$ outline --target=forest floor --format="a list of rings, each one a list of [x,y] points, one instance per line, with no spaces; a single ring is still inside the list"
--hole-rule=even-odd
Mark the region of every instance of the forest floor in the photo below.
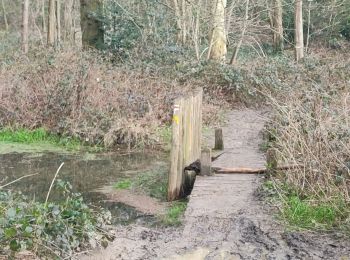
[[[288,231],[275,217],[277,209],[266,203],[259,189],[263,176],[240,174],[238,175],[218,175],[211,177],[201,177],[197,179],[186,210],[182,227],[162,227],[154,228],[136,224],[125,226],[120,225],[115,228],[116,239],[105,249],[82,257],[82,259],[203,259],[349,259],[350,253],[350,242],[342,239],[335,234],[330,233],[326,234],[296,231]],[[264,125],[264,114],[254,110],[244,109],[230,112],[228,116],[228,121],[224,131],[224,137],[226,141],[225,154],[216,162],[216,166],[228,166],[227,162],[232,166],[245,166],[256,167],[264,164],[263,156],[259,149],[259,145],[262,141],[261,132]]]

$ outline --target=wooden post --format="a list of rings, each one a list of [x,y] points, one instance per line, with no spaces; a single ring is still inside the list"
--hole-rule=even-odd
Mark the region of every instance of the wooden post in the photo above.
[[[185,195],[184,190],[185,177],[184,168],[187,166],[200,159],[201,153],[201,140],[202,118],[202,88],[195,93],[188,97],[175,100],[173,113],[172,136],[171,163],[168,181],[168,200],[171,201],[180,198]]]
[[[221,128],[217,128],[219,129],[215,129],[215,143],[214,150],[222,150],[224,149],[223,138],[223,133]]]
[[[267,169],[266,173],[267,177],[271,177],[271,176],[275,175],[276,172],[278,167],[277,156],[277,154],[276,149],[272,148],[269,148],[266,153],[266,157]]]
[[[209,148],[205,148],[207,149],[203,149],[201,153],[201,158],[200,163],[201,161],[201,168],[200,175],[204,176],[205,175],[212,175],[211,164],[211,149]]]
[[[168,200],[171,201],[177,198],[177,197],[180,192],[180,188],[177,186],[179,175],[178,173],[180,168],[182,167],[182,162],[181,160],[183,156],[182,151],[180,145],[182,142],[182,134],[181,136],[182,128],[182,109],[183,99],[176,99],[174,106],[173,115],[172,132],[172,136],[171,159],[171,165],[168,182]]]

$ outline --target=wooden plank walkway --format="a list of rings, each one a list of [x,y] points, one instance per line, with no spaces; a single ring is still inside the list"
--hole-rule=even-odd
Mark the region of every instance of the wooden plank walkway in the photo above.
[[[197,176],[197,178],[190,198],[186,217],[197,217],[204,214],[213,216],[224,215],[231,211],[239,209],[239,205],[247,199],[250,193],[254,192],[252,182],[256,182],[258,175],[236,174],[218,174],[214,176]],[[265,166],[265,159],[263,153],[259,150],[259,146],[262,140],[261,132],[264,126],[264,120],[263,115],[254,110],[247,109],[230,112],[227,118],[228,122],[223,129],[224,143],[224,154],[220,156],[217,160],[213,162],[213,167],[231,168],[242,167],[260,168]],[[207,140],[210,146],[214,146],[214,141],[211,139]]]
[[[191,194],[185,216],[185,220],[184,237],[191,237],[196,240],[195,244],[202,243],[204,247],[209,249],[209,253],[218,247],[218,243],[207,241],[209,240],[220,241],[219,246],[224,241],[227,233],[219,229],[221,225],[225,226],[225,220],[238,215],[250,208],[256,208],[256,200],[253,198],[260,176],[253,174],[217,174],[214,176],[197,176],[194,188]],[[230,168],[241,167],[260,168],[265,166],[265,160],[264,156],[259,149],[259,145],[262,140],[261,132],[264,126],[264,119],[262,114],[250,109],[229,112],[227,125],[223,128],[224,144],[224,154],[213,162],[213,167],[219,167]],[[206,140],[212,148],[214,144],[212,139]],[[222,252],[215,252],[222,255]]]

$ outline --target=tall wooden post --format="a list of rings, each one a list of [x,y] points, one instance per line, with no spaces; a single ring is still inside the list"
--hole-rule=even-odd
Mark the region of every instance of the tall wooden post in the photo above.
[[[183,169],[201,158],[201,140],[202,118],[202,88],[194,94],[184,98],[179,98],[175,101],[174,106],[172,131],[171,163],[168,180],[168,200],[171,201],[181,198],[184,194],[185,173]]]

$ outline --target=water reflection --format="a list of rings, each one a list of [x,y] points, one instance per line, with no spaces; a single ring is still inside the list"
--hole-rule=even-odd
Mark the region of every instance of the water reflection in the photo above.
[[[0,154],[0,182],[7,183],[22,176],[30,174],[38,173],[38,175],[24,179],[8,187],[13,190],[20,191],[31,198],[42,201],[44,200],[48,191],[51,182],[58,168],[63,161],[65,163],[59,174],[58,178],[68,181],[72,184],[74,191],[82,193],[85,200],[96,205],[102,205],[111,210],[116,219],[121,223],[129,223],[144,216],[131,208],[119,203],[106,202],[106,196],[95,191],[104,186],[112,185],[120,179],[134,176],[158,166],[166,161],[164,154],[154,153],[145,153],[121,155],[115,154],[100,154],[96,155],[88,154],[60,154],[50,153],[35,154],[31,153],[20,153]],[[60,195],[54,192],[50,194],[50,200],[56,200],[60,199]]]

